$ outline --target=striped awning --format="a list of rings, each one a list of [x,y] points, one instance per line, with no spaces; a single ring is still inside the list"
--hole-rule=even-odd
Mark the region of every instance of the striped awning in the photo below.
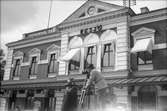
[[[132,85],[136,84],[134,85],[144,84],[148,84],[152,83],[150,84],[155,83],[155,84],[158,83],[162,83],[166,82],[167,84],[167,76],[151,76],[153,77],[146,76],[148,77],[143,77],[129,78],[122,78],[110,80],[108,80],[108,83],[113,86],[116,85]]]
[[[111,86],[125,86],[138,85],[142,85],[151,84],[149,85],[156,84],[165,84],[163,83],[167,84],[167,76],[162,75],[160,76],[150,76],[152,77],[148,76],[144,77],[126,78],[119,78],[111,79],[107,79],[107,83]],[[47,81],[49,80],[43,81],[34,81],[28,80],[26,81],[20,81],[6,82],[2,82],[2,87],[0,88],[5,89],[17,89],[24,88],[22,89],[33,88],[42,88],[55,87],[53,88],[59,87],[63,87],[67,84],[66,81],[67,80],[61,81],[51,80]],[[80,80],[75,81],[78,86],[81,86],[85,84],[84,81],[84,79]]]

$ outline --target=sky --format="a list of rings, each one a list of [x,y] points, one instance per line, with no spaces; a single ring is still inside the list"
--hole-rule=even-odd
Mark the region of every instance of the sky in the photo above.
[[[22,39],[23,38],[22,34],[27,33],[47,28],[48,23],[48,19],[51,0],[2,0],[0,2],[0,29],[0,48],[4,49],[5,54],[7,52],[7,48],[5,44]],[[52,7],[50,19],[50,27],[54,26],[60,23],[66,18],[83,4],[87,1],[85,0],[53,0],[52,3]],[[140,8],[143,7],[147,6],[150,10],[154,10],[167,7],[167,1],[165,0],[136,0],[136,5],[131,7],[135,12],[136,13],[140,13]],[[102,1],[110,3],[119,5],[123,5],[123,0],[100,0]]]

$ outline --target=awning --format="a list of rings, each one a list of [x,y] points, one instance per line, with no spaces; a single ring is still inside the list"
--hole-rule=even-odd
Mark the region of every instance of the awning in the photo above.
[[[66,54],[61,58],[60,57],[60,61],[68,61],[72,59],[80,50],[80,48],[75,48],[77,49],[72,49]]]
[[[156,84],[167,83],[167,76],[151,76],[153,77],[146,76],[148,77],[143,77],[129,78],[122,78],[110,80],[109,81],[108,83],[112,86],[127,85],[135,85],[150,84]]]
[[[151,53],[152,53],[152,39],[150,38],[145,39],[137,40],[134,46],[131,51],[133,53],[140,52],[147,51]]]

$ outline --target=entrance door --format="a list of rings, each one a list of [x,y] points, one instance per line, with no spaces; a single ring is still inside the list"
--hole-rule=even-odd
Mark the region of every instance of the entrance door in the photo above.
[[[138,93],[138,102],[139,104],[138,105],[139,111],[156,111],[156,103],[157,91],[155,87],[151,86],[145,86],[141,88]]]

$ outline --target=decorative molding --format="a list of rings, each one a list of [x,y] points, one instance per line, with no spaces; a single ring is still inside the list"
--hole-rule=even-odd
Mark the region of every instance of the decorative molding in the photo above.
[[[40,64],[47,64],[48,62],[48,60],[41,60],[37,63]]]
[[[103,32],[100,38],[100,41],[104,41],[102,42],[107,41],[111,41],[116,39],[117,37],[117,35],[115,31],[113,30],[105,30],[107,31]]]
[[[78,48],[82,46],[83,45],[83,41],[81,37],[75,36],[70,40],[68,47],[71,48]]]
[[[155,38],[154,32],[155,34],[155,30],[153,29],[148,28],[144,27],[142,27],[132,33],[131,35],[134,37],[134,42],[135,44],[137,40],[140,39],[152,38],[153,46],[154,44],[154,40],[155,42],[154,38]]]
[[[98,35],[94,34],[95,33],[90,33],[89,35],[85,37],[84,42],[85,47],[86,46],[94,44],[99,43],[99,39]]]
[[[130,26],[132,26],[148,23],[158,21],[167,19],[167,14],[166,9],[162,9],[162,10],[151,12],[149,14],[145,14],[137,15],[132,17],[131,20]]]
[[[41,52],[41,50],[37,48],[34,48],[28,52],[30,56],[31,55],[40,54]]]
[[[14,58],[17,57],[23,57],[24,53],[20,51],[18,51],[13,54]]]
[[[154,34],[155,33],[155,29],[153,29],[145,27],[141,27],[141,28],[137,30],[130,35],[135,36],[139,36],[147,34]]]
[[[26,47],[35,45],[47,43],[55,41],[57,41],[61,40],[60,35],[60,34],[59,32],[56,36],[56,34],[50,35],[48,35],[44,37],[35,38],[31,39],[23,39],[19,41],[8,43],[7,46],[10,47],[14,48],[14,49]]]
[[[20,65],[23,66],[29,66],[30,64],[30,62],[24,62]]]
[[[159,44],[155,44],[153,48],[153,50],[162,49],[163,49],[167,48],[167,43],[163,43]]]
[[[94,24],[94,23],[97,24],[98,22],[98,25],[100,21],[101,22],[109,20],[116,18],[117,18],[128,15],[128,9],[126,8],[127,9],[123,9],[111,12],[104,13],[96,16],[90,16],[92,17],[77,20],[64,23],[63,23],[58,26],[60,30],[60,31],[69,29],[79,27],[84,26],[86,27],[87,25]]]
[[[48,50],[46,51],[51,52],[55,51],[60,50],[60,46],[58,46],[54,44],[53,44],[46,49]]]

